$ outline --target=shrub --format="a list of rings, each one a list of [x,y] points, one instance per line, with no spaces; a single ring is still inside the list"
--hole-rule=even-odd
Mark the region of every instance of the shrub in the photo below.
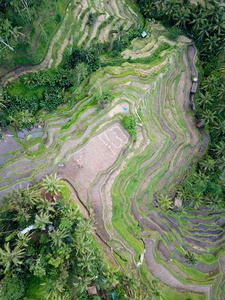
[[[60,23],[61,21],[61,14],[57,14],[55,19],[57,23]]]
[[[136,118],[134,114],[129,114],[131,115],[127,115],[123,117],[122,122],[123,127],[131,134],[135,141],[137,140],[136,122]]]
[[[25,289],[25,288],[22,280],[17,277],[5,277],[5,280],[4,278],[1,294],[1,298],[2,300],[6,300],[10,299],[11,300],[15,300],[21,298],[23,295],[24,297]]]

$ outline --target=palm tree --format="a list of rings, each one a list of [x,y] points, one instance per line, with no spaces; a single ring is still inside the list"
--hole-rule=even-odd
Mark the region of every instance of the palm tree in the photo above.
[[[69,235],[67,231],[65,229],[61,231],[62,230],[57,229],[50,233],[50,236],[52,240],[52,245],[56,246],[57,247],[61,247],[62,243],[63,244],[65,237],[66,239]]]
[[[218,168],[220,171],[224,171],[225,169],[225,153],[223,156],[219,157],[216,161]]]
[[[37,210],[41,213],[44,213],[49,214],[49,213],[54,211],[54,207],[56,204],[57,203],[50,202],[45,198],[40,198],[40,199],[37,205],[36,206]]]
[[[203,41],[205,38],[210,36],[210,33],[209,26],[208,22],[203,22],[199,27],[198,34],[199,38],[198,36],[198,40]]]
[[[216,166],[216,161],[212,158],[209,156],[199,163],[203,170],[205,170],[207,172],[214,171],[214,170]]]
[[[84,78],[88,75],[88,71],[87,64],[85,64],[84,62],[79,64],[75,67],[76,83],[79,85]]]
[[[40,215],[36,215],[35,218],[35,222],[34,227],[37,228],[42,229],[40,230],[45,230],[47,225],[49,224],[53,224],[52,223],[50,220],[50,216],[48,214],[44,214],[43,211]]]
[[[186,251],[185,255],[186,261],[189,265],[195,265],[197,262],[196,258],[194,254],[195,253],[189,252],[191,251]]]
[[[49,290],[48,291],[47,295],[46,300],[65,300],[69,299],[66,294],[64,296],[63,294],[65,290],[64,286],[64,282],[63,284],[62,280],[56,280],[54,283],[50,284],[47,285]]]
[[[224,103],[225,97],[225,92],[224,94],[225,88],[225,84],[223,83],[221,83],[217,90],[217,96],[219,100],[223,100],[223,104]]]
[[[29,207],[21,207],[18,211],[16,215],[15,220],[19,221],[21,225],[21,223],[26,223],[30,220],[31,216],[31,214],[29,212]]]
[[[197,12],[199,13],[193,13],[191,19],[193,20],[189,23],[192,24],[193,24],[193,30],[195,30],[198,34],[200,29],[200,28],[205,27],[203,26],[207,25],[207,20],[206,15],[201,13],[202,12]]]
[[[218,38],[216,34],[212,35],[214,36],[209,36],[209,38],[206,38],[204,43],[206,47],[209,51],[213,52],[217,49],[218,45]]]
[[[212,149],[216,154],[218,156],[225,154],[225,143],[224,141],[220,141],[217,145],[214,146],[217,148]]]
[[[10,29],[9,31],[11,35],[11,39],[15,39],[16,41],[17,42],[18,42],[18,38],[21,36],[24,36],[25,38],[25,35],[19,31],[24,27],[20,26],[21,27],[16,26],[12,28],[12,30]]]
[[[165,15],[169,17],[167,18],[170,20],[172,20],[178,8],[178,4],[172,1],[167,1],[164,3],[164,7]]]
[[[183,216],[184,215],[186,211],[184,207],[183,206],[181,207],[177,207],[176,210],[177,211],[175,211],[178,216]]]
[[[88,272],[88,274],[91,274],[93,269],[93,263],[96,259],[96,255],[93,250],[88,249],[88,251],[86,251],[85,255],[79,255],[78,257],[78,261],[77,266],[81,269],[79,270],[84,270]]]
[[[190,20],[189,17],[190,19],[189,11],[187,10],[181,10],[177,12],[174,16],[174,20],[178,22],[175,23],[175,26],[182,27],[184,27],[185,29],[187,22],[188,24]]]
[[[200,207],[203,203],[203,200],[202,195],[200,192],[195,195],[190,195],[189,198],[191,202],[190,204],[194,206],[195,209]]]
[[[215,133],[216,131],[217,135],[221,135],[219,134],[224,135],[225,133],[225,119],[224,121],[218,120],[213,127],[214,129],[215,127]]]
[[[5,272],[9,271],[11,267],[18,266],[22,264],[25,253],[25,249],[18,245],[13,249],[11,251],[10,247],[9,242],[4,244],[4,249],[0,248],[0,264],[5,268],[4,272]]]
[[[204,108],[205,109],[209,106],[211,106],[213,101],[211,94],[208,92],[206,92],[206,94],[201,93],[199,94],[199,98],[196,99],[196,104]]]
[[[81,220],[78,224],[77,229],[76,227],[76,232],[77,238],[78,236],[80,240],[84,240],[89,237],[89,236],[94,230],[95,229],[94,226],[93,218],[89,218],[88,220]]]
[[[81,277],[83,276],[77,276],[74,278],[73,285],[75,286],[76,290],[76,294],[79,296],[85,294],[85,293],[87,290],[88,284],[89,286],[94,278],[94,277],[85,276]]]
[[[220,210],[223,204],[223,203],[222,199],[217,195],[211,194],[206,198],[207,202],[206,203],[211,207],[213,211],[217,211]]]
[[[10,115],[8,118],[9,122],[15,127],[21,128],[24,124],[34,123],[33,122],[34,118],[33,117],[32,113],[31,113],[27,110],[23,111],[20,111],[16,112],[14,116]]]
[[[27,206],[27,204],[30,205],[34,205],[40,201],[41,195],[40,197],[40,192],[39,190],[34,188],[30,188],[28,185],[27,188],[22,191],[22,194],[24,202]]]
[[[156,280],[152,280],[150,283],[150,287],[152,299],[155,300],[162,300],[162,298],[159,285],[158,286],[158,281]]]
[[[206,110],[202,112],[202,121],[207,124],[212,123],[210,124],[215,124],[215,122],[216,122],[218,118],[216,112],[217,111],[213,111],[209,109],[206,109]]]
[[[220,84],[220,83],[219,79],[216,76],[212,75],[214,76],[210,76],[205,79],[203,85],[202,89],[209,90],[207,91],[213,92],[217,91]]]
[[[73,221],[77,219],[78,218],[77,214],[79,210],[77,206],[75,209],[70,206],[69,206],[67,210],[65,212],[65,216],[71,221]]]
[[[159,204],[162,209],[166,209],[167,210],[172,208],[172,206],[173,202],[171,198],[170,198],[166,195],[167,196],[162,196],[161,194],[160,198],[157,199],[159,200],[157,200]]]
[[[186,190],[188,189],[186,189],[181,186],[180,185],[177,191],[177,197],[182,200],[185,201],[187,198],[189,194],[190,193]]]
[[[60,190],[61,186],[59,182],[60,181],[60,177],[59,179],[56,174],[54,175],[47,176],[47,174],[45,180],[44,178],[41,184],[44,189],[46,189],[46,193],[50,192],[51,193],[55,193],[57,195]]]
[[[200,171],[198,172],[200,173],[195,173],[194,176],[194,182],[200,187],[201,187],[202,190],[204,190],[209,180],[209,176],[208,176],[204,173]]]
[[[31,238],[31,234],[30,236],[29,233],[28,233],[21,235],[22,234],[18,234],[18,236],[17,245],[25,248],[28,247],[28,244]]]

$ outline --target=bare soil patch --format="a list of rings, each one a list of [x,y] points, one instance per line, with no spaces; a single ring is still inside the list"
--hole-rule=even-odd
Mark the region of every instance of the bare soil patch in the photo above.
[[[95,179],[98,174],[108,169],[116,160],[119,154],[123,147],[127,144],[129,136],[128,134],[119,123],[115,123],[106,129],[106,130],[90,139],[83,147],[76,151],[67,158],[66,167],[63,173],[69,178],[76,183],[82,193],[82,197],[86,203],[87,200],[87,191],[91,184]]]

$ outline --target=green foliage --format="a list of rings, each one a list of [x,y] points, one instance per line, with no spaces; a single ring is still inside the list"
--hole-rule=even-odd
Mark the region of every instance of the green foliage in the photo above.
[[[56,23],[60,23],[62,18],[61,15],[62,14],[57,14],[55,19],[56,21]]]
[[[60,189],[60,182],[59,184],[60,178],[57,177],[57,174],[55,174],[53,175],[47,176],[47,174],[45,179],[43,179],[42,186],[46,191],[48,194],[48,192],[53,193],[55,193],[57,195]]]
[[[25,298],[26,289],[28,288],[28,299],[39,299],[41,294],[42,299],[62,299],[60,298],[71,299],[71,292],[75,298],[84,299],[88,299],[87,287],[94,284],[102,295],[106,295],[111,289],[113,282],[118,283],[118,275],[114,274],[103,262],[103,258],[101,252],[93,238],[92,233],[94,229],[93,218],[85,220],[82,217],[74,203],[68,204],[70,200],[70,196],[64,184],[61,192],[61,183],[57,198],[63,198],[63,201],[57,200],[53,202],[53,198],[49,192],[43,188],[46,184],[46,179],[37,187],[32,189],[28,188],[24,190],[15,190],[4,196],[3,202],[0,208],[0,225],[2,233],[0,236],[0,243],[5,246],[0,249],[0,277],[3,299],[18,299],[21,297]],[[35,290],[41,291],[39,296],[38,293],[30,292],[29,281],[33,287],[32,277],[36,280]],[[21,231],[31,225],[35,225],[27,234],[22,234]],[[23,280],[23,288],[21,288],[21,280]],[[55,182],[55,176],[48,177],[53,178]],[[19,215],[25,216],[22,219]]]
[[[18,278],[19,277],[5,277],[5,279],[3,280],[1,292],[1,299],[4,300],[13,300],[20,299],[25,293],[25,288],[23,280]]]
[[[91,13],[91,11],[88,15],[88,20],[87,25],[91,27],[91,25],[92,27],[97,17],[97,14],[95,13]]]
[[[157,200],[159,204],[162,209],[166,209],[167,210],[172,208],[172,206],[173,202],[171,198],[169,198],[166,194],[165,196],[161,195],[159,199],[158,197],[158,200]]]
[[[126,31],[125,30],[123,25],[120,25],[117,30],[117,36],[113,43],[113,50],[111,53],[112,56],[116,56],[117,55],[126,48],[131,40],[139,36],[143,30],[143,28],[139,26],[140,27],[133,28]]]
[[[133,113],[129,115],[125,115],[122,120],[122,124],[125,129],[131,134],[135,142],[137,138],[136,124],[137,126],[136,121],[136,117]]]
[[[194,254],[195,253],[189,252],[191,251],[186,251],[185,256],[186,260],[189,265],[195,265],[197,262],[196,258]]]
[[[98,107],[101,108],[105,108],[109,101],[110,93],[111,92],[107,89],[103,90],[100,88],[99,89],[94,91],[94,93],[92,97],[92,101],[97,104]]]

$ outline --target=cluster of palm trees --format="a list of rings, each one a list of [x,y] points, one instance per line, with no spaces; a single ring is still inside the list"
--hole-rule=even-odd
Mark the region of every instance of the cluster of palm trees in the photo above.
[[[212,57],[223,51],[225,44],[225,10],[215,0],[207,1],[204,7],[200,2],[197,5],[188,0],[173,1],[169,0],[160,0],[156,1],[148,0],[136,0],[142,12],[146,18],[153,17],[164,22],[166,24],[178,27],[186,31],[190,37],[194,38],[203,56]]]
[[[126,293],[128,282],[125,286],[119,278],[120,274],[112,271],[104,264],[101,252],[94,241],[92,234],[94,227],[92,217],[85,221],[75,205],[70,203],[70,199],[64,199],[60,193],[61,187],[60,179],[56,175],[46,176],[38,187],[15,190],[11,191],[3,197],[3,201],[0,207],[0,229],[1,231],[0,240],[2,247],[0,247],[0,283],[2,287],[3,299],[7,298],[8,291],[7,286],[14,283],[16,285],[11,287],[12,292],[9,299],[17,299],[21,297],[25,297],[26,290],[29,284],[29,278],[34,275],[45,287],[42,297],[45,299],[70,299],[82,296],[82,299],[88,299],[87,288],[91,285],[95,285],[99,291],[99,294],[104,295],[108,294],[116,285]],[[24,294],[21,296],[21,283],[24,287]]]

